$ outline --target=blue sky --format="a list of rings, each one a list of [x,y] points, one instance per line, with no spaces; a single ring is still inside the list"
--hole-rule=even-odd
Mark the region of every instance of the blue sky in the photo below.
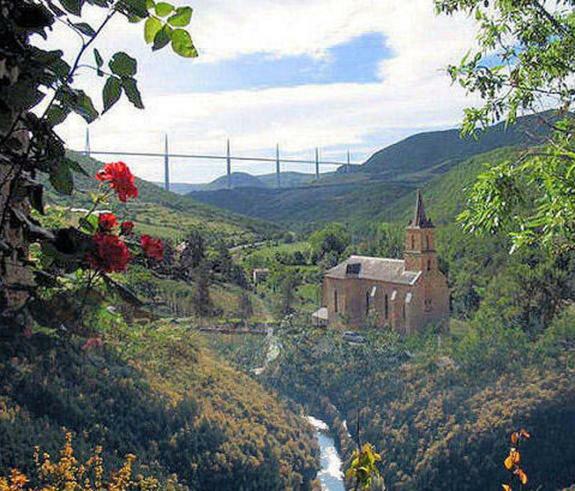
[[[141,25],[128,25],[117,20],[97,45],[105,57],[110,56],[120,47],[138,58],[138,76],[147,109],[139,112],[123,100],[91,127],[92,148],[161,151],[165,132],[169,135],[171,149],[176,152],[222,154],[228,137],[235,155],[273,156],[277,142],[284,156],[312,158],[315,146],[320,147],[322,158],[342,161],[348,148],[354,161],[363,161],[380,148],[416,132],[454,127],[458,124],[464,107],[471,103],[460,88],[452,86],[445,70],[447,64],[455,62],[469,49],[474,32],[470,19],[436,17],[432,0],[267,0],[187,0],[195,8],[190,30],[201,57],[193,60],[179,58],[168,50],[153,53],[142,41]],[[172,174],[174,181],[205,182],[225,173],[225,165],[217,162],[189,162],[172,160]],[[141,177],[161,181],[162,163],[156,159],[132,159],[131,165]],[[60,130],[70,147],[82,148],[85,128],[80,120],[70,120]],[[85,74],[79,81],[99,100],[102,80]],[[234,163],[234,169],[258,174],[272,172],[274,166]],[[300,166],[283,166],[287,170],[314,171]],[[66,34],[57,32],[61,43]]]
[[[206,92],[248,89],[254,90],[275,87],[290,87],[308,84],[327,84],[353,82],[360,83],[372,83],[378,81],[378,66],[381,61],[392,56],[391,50],[386,47],[382,33],[366,33],[329,48],[322,57],[315,57],[308,54],[290,55],[279,57],[264,53],[257,53],[242,55],[230,60],[221,60],[211,63],[192,63],[182,66],[177,58],[171,57],[164,62],[162,71],[150,71],[164,92]],[[171,78],[166,85],[165,70],[179,73],[177,77]]]

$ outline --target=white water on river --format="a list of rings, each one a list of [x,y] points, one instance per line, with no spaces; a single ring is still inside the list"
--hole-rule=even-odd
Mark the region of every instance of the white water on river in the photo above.
[[[315,429],[320,448],[320,456],[321,468],[317,476],[320,481],[322,490],[327,491],[345,491],[343,480],[342,462],[335,445],[334,439],[329,436],[329,428],[326,423],[312,416],[308,416],[307,419]]]

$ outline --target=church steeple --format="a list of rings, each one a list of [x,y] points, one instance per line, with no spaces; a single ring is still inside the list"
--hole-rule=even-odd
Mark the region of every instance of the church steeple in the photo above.
[[[417,195],[413,218],[409,223],[409,227],[424,228],[433,228],[434,226],[431,220],[427,218],[424,207],[422,195],[419,189],[417,191]]]
[[[404,254],[406,270],[430,272],[435,271],[437,267],[437,257],[434,246],[434,226],[432,222],[426,215],[421,192],[417,191],[416,203],[413,216],[408,225],[406,232],[405,252]]]

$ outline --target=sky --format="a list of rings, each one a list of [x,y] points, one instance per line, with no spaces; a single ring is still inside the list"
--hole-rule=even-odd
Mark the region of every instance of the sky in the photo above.
[[[168,48],[153,53],[143,40],[143,24],[129,24],[120,17],[109,24],[95,44],[106,58],[121,49],[138,59],[138,79],[146,108],[138,111],[124,99],[90,127],[91,150],[163,151],[164,134],[168,135],[171,152],[223,155],[229,137],[233,156],[274,156],[277,143],[284,158],[313,159],[314,149],[319,146],[321,158],[343,162],[348,149],[353,162],[364,162],[373,152],[414,133],[457,127],[464,108],[473,103],[458,86],[452,84],[445,70],[449,63],[455,63],[473,46],[474,24],[465,17],[436,16],[432,0],[179,0],[173,4],[193,6],[194,12],[189,28],[200,56],[195,59],[180,58]],[[225,173],[225,162],[171,159],[172,182],[208,182]],[[158,181],[164,179],[162,158],[126,157],[126,161],[140,178]],[[86,125],[79,117],[72,117],[57,129],[70,148],[83,149]],[[72,57],[79,47],[77,38],[63,27],[56,27],[49,44],[65,47],[66,56]],[[100,108],[102,80],[83,68],[76,81],[92,95]],[[261,174],[274,172],[275,164],[232,163],[233,170]],[[313,173],[313,165],[282,164],[282,169]],[[86,11],[87,19],[97,26],[101,11]],[[85,62],[93,63],[90,52]],[[335,170],[327,165],[321,171]]]

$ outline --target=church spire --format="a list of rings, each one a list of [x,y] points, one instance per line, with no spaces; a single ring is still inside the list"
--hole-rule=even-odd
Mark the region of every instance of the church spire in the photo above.
[[[414,214],[413,218],[410,222],[409,226],[419,228],[432,228],[433,224],[431,220],[427,218],[424,207],[422,195],[420,190],[418,188],[417,192],[416,205],[414,210]]]

